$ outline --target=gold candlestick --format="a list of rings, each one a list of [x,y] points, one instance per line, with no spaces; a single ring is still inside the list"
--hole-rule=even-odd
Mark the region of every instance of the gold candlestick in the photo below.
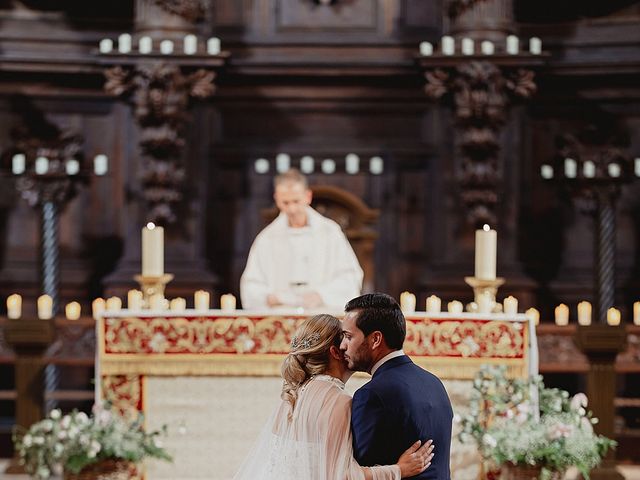
[[[474,294],[474,301],[466,306],[467,311],[475,313],[500,313],[502,310],[502,305],[496,301],[496,296],[498,288],[505,283],[504,277],[498,277],[492,280],[481,279],[474,277],[465,277],[464,279],[467,284],[473,288]]]
[[[143,295],[143,302],[145,307],[149,308],[149,301],[152,296],[159,294],[164,296],[165,286],[174,278],[174,274],[165,274],[158,276],[135,275],[134,278],[139,284]]]

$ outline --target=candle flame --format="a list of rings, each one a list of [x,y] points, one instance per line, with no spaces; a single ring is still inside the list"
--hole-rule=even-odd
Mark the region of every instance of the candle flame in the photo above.
[[[484,224],[483,229],[483,230],[487,232],[490,231],[490,226],[488,224]]]
[[[146,227],[151,230],[152,230],[157,226],[152,222],[148,222],[150,223],[147,223]]]

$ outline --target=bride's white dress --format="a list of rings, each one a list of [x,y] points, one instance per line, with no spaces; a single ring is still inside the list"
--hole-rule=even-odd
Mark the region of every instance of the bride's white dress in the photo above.
[[[336,378],[326,375],[313,376],[300,390],[293,414],[293,418],[289,421],[290,404],[283,400],[269,420],[234,479],[243,480],[364,480],[364,475],[360,466],[353,457],[352,440],[350,427],[351,409],[351,398],[344,390],[344,384]],[[400,480],[400,469],[395,465],[370,467],[374,480]]]

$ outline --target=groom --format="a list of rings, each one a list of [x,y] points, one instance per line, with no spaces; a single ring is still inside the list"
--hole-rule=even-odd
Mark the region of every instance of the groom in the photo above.
[[[450,480],[450,465],[449,461],[453,412],[446,390],[438,378],[415,364],[401,351],[406,334],[405,318],[397,302],[389,295],[378,293],[361,295],[349,301],[345,308],[346,313],[343,322],[343,339],[340,347],[351,370],[369,372],[372,380],[355,392],[352,405],[352,428],[355,458],[363,466],[394,464],[402,453],[418,439],[424,442],[432,438],[435,447],[432,465],[419,475],[411,478],[422,479]]]

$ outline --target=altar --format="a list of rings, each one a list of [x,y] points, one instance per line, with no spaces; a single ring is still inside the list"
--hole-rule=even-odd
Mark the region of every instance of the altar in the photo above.
[[[298,324],[311,313],[291,310],[273,313],[223,310],[168,312],[136,311],[122,310],[116,313],[107,312],[97,323],[97,367],[96,398],[109,400],[124,413],[143,412],[147,428],[156,429],[167,423],[169,432],[166,445],[174,457],[173,464],[148,462],[145,469],[145,479],[230,479],[245,456],[250,453],[253,442],[270,413],[280,400],[280,366]],[[538,362],[535,329],[524,315],[432,314],[418,312],[407,315],[407,336],[403,349],[417,364],[439,376],[445,384],[456,414],[463,414],[467,405],[473,376],[482,363],[499,363],[507,366],[510,375],[521,377],[537,373]],[[478,473],[477,457],[472,446],[459,444],[454,438],[452,450],[452,478],[459,480],[476,480]],[[353,376],[346,389],[352,392],[368,380],[367,374]]]

